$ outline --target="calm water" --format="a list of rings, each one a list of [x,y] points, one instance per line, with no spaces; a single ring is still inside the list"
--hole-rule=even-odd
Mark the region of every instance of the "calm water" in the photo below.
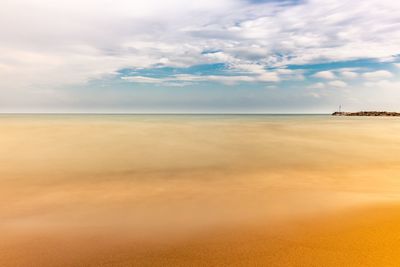
[[[67,233],[101,233],[110,237],[119,235],[141,240],[173,240],[219,227],[289,220],[291,218],[373,203],[396,202],[400,200],[400,118],[334,117],[326,115],[0,115],[0,230],[9,234],[11,238],[27,234],[50,232],[55,236]]]

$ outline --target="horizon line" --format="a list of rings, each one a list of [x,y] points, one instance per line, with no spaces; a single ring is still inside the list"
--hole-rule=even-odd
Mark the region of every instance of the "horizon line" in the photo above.
[[[153,112],[144,112],[146,113],[138,112],[120,112],[122,113],[116,112],[0,112],[0,115],[329,115],[332,113],[308,113],[304,112],[282,113],[272,113],[274,112],[268,113],[269,112],[264,113],[258,112],[260,113],[249,113],[231,112],[233,113],[227,112],[222,113],[214,112]]]

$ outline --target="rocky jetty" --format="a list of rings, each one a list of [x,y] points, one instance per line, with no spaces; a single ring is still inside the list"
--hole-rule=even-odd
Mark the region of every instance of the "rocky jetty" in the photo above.
[[[334,116],[400,116],[400,113],[396,112],[378,111],[361,111],[357,112],[335,112],[331,114]]]

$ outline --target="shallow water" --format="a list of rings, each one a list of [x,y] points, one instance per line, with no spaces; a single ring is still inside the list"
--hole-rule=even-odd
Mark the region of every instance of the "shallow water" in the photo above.
[[[216,229],[238,225],[272,225],[308,216],[379,203],[399,203],[400,196],[400,119],[379,117],[333,117],[326,115],[1,115],[0,123],[0,231],[8,233],[8,240],[0,249],[12,251],[12,241],[24,242],[27,236],[51,233],[52,238],[70,233],[77,237],[81,234],[97,236],[130,238],[139,244],[174,242]]]

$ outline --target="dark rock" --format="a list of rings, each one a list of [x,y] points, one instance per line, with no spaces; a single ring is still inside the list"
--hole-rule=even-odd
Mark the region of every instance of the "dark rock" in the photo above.
[[[400,116],[400,113],[396,112],[378,111],[361,111],[357,112],[335,112],[331,114],[334,116]]]

